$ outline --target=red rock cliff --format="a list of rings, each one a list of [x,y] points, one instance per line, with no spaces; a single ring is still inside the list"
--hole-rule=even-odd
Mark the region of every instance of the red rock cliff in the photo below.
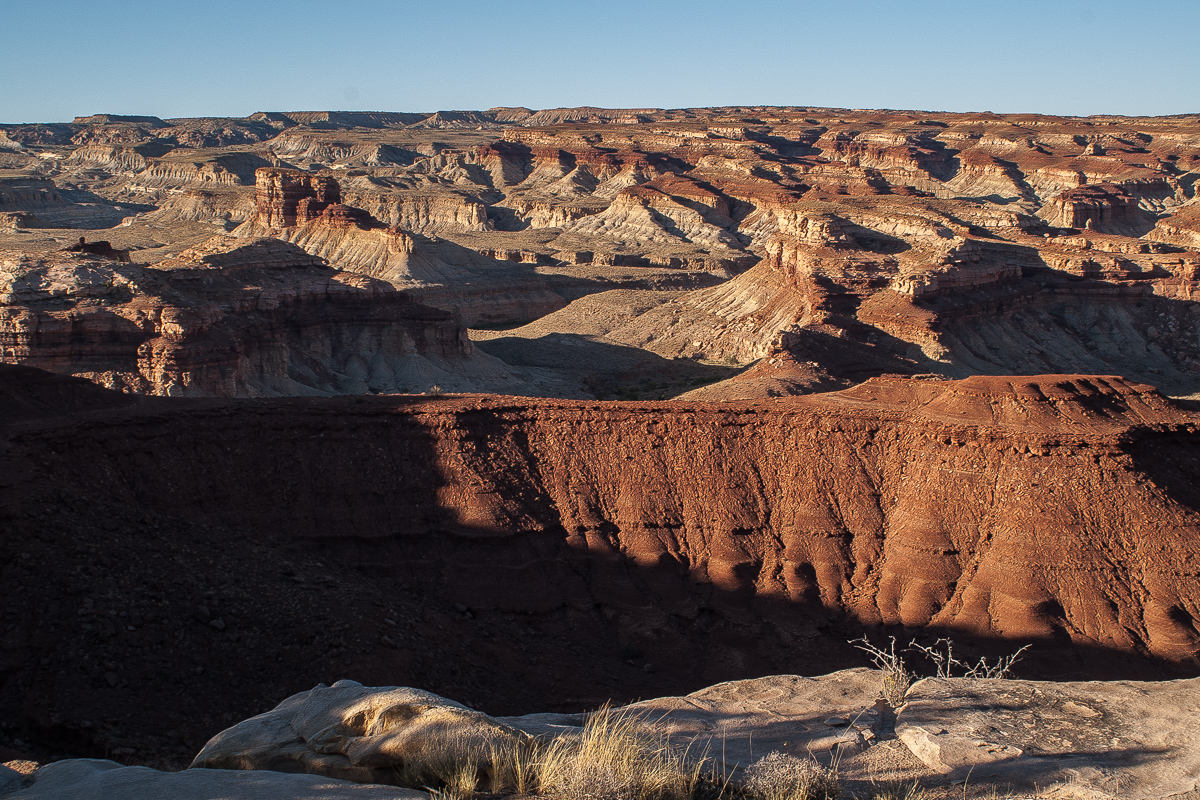
[[[710,677],[729,673],[721,659],[736,658],[738,620],[767,620],[786,636],[841,635],[852,622],[952,629],[964,634],[1103,648],[1193,663],[1200,649],[1200,586],[1190,567],[1200,536],[1194,453],[1199,418],[1170,404],[1152,389],[1115,378],[1042,376],[939,382],[879,379],[845,392],[759,404],[586,403],[477,396],[435,400],[363,399],[355,406],[277,400],[271,406],[182,406],[170,423],[127,412],[98,424],[26,435],[14,455],[35,452],[65,486],[172,515],[286,532],[353,566],[419,585],[464,606],[536,613],[597,603],[622,616],[629,638],[668,663],[697,658]],[[720,621],[722,644],[705,656],[687,632],[703,617]]]

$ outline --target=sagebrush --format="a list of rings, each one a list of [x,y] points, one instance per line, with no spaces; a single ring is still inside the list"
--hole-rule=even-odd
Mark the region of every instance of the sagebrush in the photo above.
[[[841,797],[842,789],[835,770],[824,767],[810,757],[799,757],[779,751],[773,751],[754,762],[745,772],[743,786],[754,800],[836,800]]]

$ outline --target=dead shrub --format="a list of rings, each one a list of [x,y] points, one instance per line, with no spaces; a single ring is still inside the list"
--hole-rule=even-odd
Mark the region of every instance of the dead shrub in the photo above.
[[[813,759],[794,756],[780,751],[773,751],[754,762],[745,772],[743,786],[748,793],[757,800],[836,800],[841,797],[842,789],[835,770],[824,767]]]
[[[901,705],[913,679],[912,675],[908,670],[902,657],[898,652],[895,638],[891,636],[889,648],[885,650],[876,646],[864,637],[851,642],[855,648],[867,653],[871,658],[875,668],[883,673],[880,696],[893,707]]]

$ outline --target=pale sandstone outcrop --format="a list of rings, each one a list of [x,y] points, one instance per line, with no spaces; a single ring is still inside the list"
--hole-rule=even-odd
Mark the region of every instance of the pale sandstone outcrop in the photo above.
[[[422,690],[399,687],[372,688],[347,679],[327,687],[323,685],[286,699],[273,710],[244,721],[214,736],[195,758],[191,768],[298,771],[367,783],[395,783],[406,772],[418,777],[428,764],[459,758],[487,765],[496,750],[522,742],[526,736],[522,731],[457,703]]]
[[[1193,793],[1200,784],[1200,763],[1191,722],[1200,701],[1200,679],[1157,682],[1052,682],[972,678],[926,678],[911,686],[898,713],[878,698],[883,672],[858,668],[815,677],[779,675],[717,684],[681,697],[662,697],[612,709],[661,737],[663,744],[735,782],[755,759],[772,752],[805,753],[824,764],[837,763],[841,781],[877,783],[881,763],[894,776],[935,786],[966,780],[985,790],[1028,791],[1045,798],[1121,798],[1156,800]],[[419,774],[420,764],[470,761],[485,769],[496,748],[528,739],[578,738],[587,715],[539,713],[495,719],[419,689],[366,687],[349,680],[289,697],[274,710],[242,722],[214,737],[185,772],[169,773],[85,758],[48,764],[27,777],[0,767],[0,794],[7,800],[38,800],[68,796],[82,800],[120,795],[135,800],[224,800],[288,798],[319,800],[420,800],[428,794],[391,785],[404,773]],[[912,755],[906,758],[895,750],[897,737]]]
[[[1059,792],[1061,796],[1096,794],[1139,800],[1185,795],[1200,789],[1200,737],[1193,724],[1200,705],[1200,679],[1159,682],[1044,682],[994,679],[928,678],[911,686],[898,716],[896,735],[934,772],[951,780],[1006,784]]]
[[[672,745],[706,758],[732,773],[749,766],[758,757],[775,750],[816,754],[825,761],[832,757],[846,758],[865,748],[877,734],[864,731],[880,730],[881,720],[876,705],[882,674],[877,670],[858,668],[816,677],[782,675],[721,683],[683,696],[649,699],[617,709],[635,715],[669,735]]]
[[[469,231],[485,231],[490,228],[485,205],[476,199],[446,192],[426,195],[391,193],[377,189],[350,189],[343,182],[342,195],[347,204],[363,209],[386,225],[426,234]]]
[[[400,771],[453,755],[487,766],[495,748],[523,741],[523,737],[578,737],[588,715],[538,713],[521,716],[492,718],[435,695],[411,688],[365,687],[353,681],[340,681],[331,687],[319,687],[284,700],[276,709],[240,723],[214,737],[197,756],[192,768],[259,769],[308,772],[364,782],[392,782]],[[784,675],[721,683],[684,696],[652,699],[613,709],[614,714],[631,717],[665,736],[670,745],[731,774],[750,765],[757,754],[790,747],[826,756],[847,757],[865,748],[885,723],[875,705],[882,673],[861,667],[812,678]],[[842,720],[831,726],[830,716]]]

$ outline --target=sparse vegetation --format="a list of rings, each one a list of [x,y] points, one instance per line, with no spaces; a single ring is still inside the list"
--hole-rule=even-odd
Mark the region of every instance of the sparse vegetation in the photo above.
[[[993,663],[983,656],[974,662],[962,661],[954,656],[954,642],[948,638],[940,638],[931,646],[922,645],[912,640],[903,651],[898,651],[895,637],[890,637],[888,649],[883,649],[870,642],[865,636],[851,642],[854,647],[868,654],[876,668],[883,672],[880,696],[893,707],[900,706],[915,677],[900,654],[904,651],[917,651],[936,666],[935,677],[944,678],[955,677],[973,679],[1002,679],[1010,676],[1013,667],[1030,645],[1025,645],[1009,655],[997,658]]]
[[[433,791],[435,795],[446,800],[469,800],[477,791],[480,781],[480,766],[472,759],[463,759],[450,766],[439,775],[441,788]]]
[[[579,736],[563,736],[549,741],[527,738],[493,746],[485,760],[464,747],[447,749],[436,761],[409,765],[397,774],[397,783],[429,791],[442,800],[467,800],[478,793],[551,796],[563,800],[838,800],[843,794],[836,767],[824,767],[810,757],[801,758],[773,750],[746,769],[742,781],[735,782],[703,752],[697,753],[672,745],[665,730],[634,714],[603,708],[590,716]],[[919,800],[920,795],[896,796],[896,800]]]
[[[538,787],[538,766],[543,745],[536,739],[530,739],[498,745],[492,747],[489,758],[491,766],[489,790],[494,793],[512,792],[521,795],[534,794]]]
[[[851,642],[856,648],[868,654],[876,668],[884,674],[880,692],[883,699],[894,707],[902,704],[913,677],[908,670],[902,656],[898,652],[895,638],[891,636],[889,648],[885,651],[871,643],[866,637]]]
[[[474,749],[465,743],[448,746],[434,755],[421,760],[409,759],[396,771],[395,780],[397,784],[426,790],[445,800],[466,800],[474,795],[479,785],[483,770]]]
[[[1010,676],[1012,668],[1030,646],[1026,644],[1010,655],[998,658],[994,664],[982,657],[973,663],[959,660],[953,654],[954,643],[948,638],[940,638],[931,646],[924,646],[913,642],[909,647],[920,652],[937,666],[937,677],[943,678],[956,677],[984,679],[1002,679]]]
[[[541,792],[573,800],[682,800],[693,797],[705,771],[704,757],[695,758],[670,746],[665,733],[636,716],[604,708],[589,718],[579,739],[559,738],[547,746],[537,764],[537,782]]]
[[[836,800],[842,796],[842,788],[835,768],[826,768],[810,757],[799,757],[779,751],[773,751],[757,760],[746,770],[744,784],[747,793],[755,800]]]
[[[873,784],[866,795],[866,800],[925,800],[929,796],[927,791],[920,787],[916,781],[889,781]]]
[[[694,763],[671,749],[662,734],[633,716],[603,709],[592,715],[579,737],[562,737],[547,743],[531,737],[493,745],[485,761],[468,748],[447,748],[434,760],[407,763],[396,775],[397,784],[427,790],[443,800],[466,800],[482,790],[495,794],[550,794],[569,800],[684,800],[693,796],[692,791],[702,770],[702,763]]]

